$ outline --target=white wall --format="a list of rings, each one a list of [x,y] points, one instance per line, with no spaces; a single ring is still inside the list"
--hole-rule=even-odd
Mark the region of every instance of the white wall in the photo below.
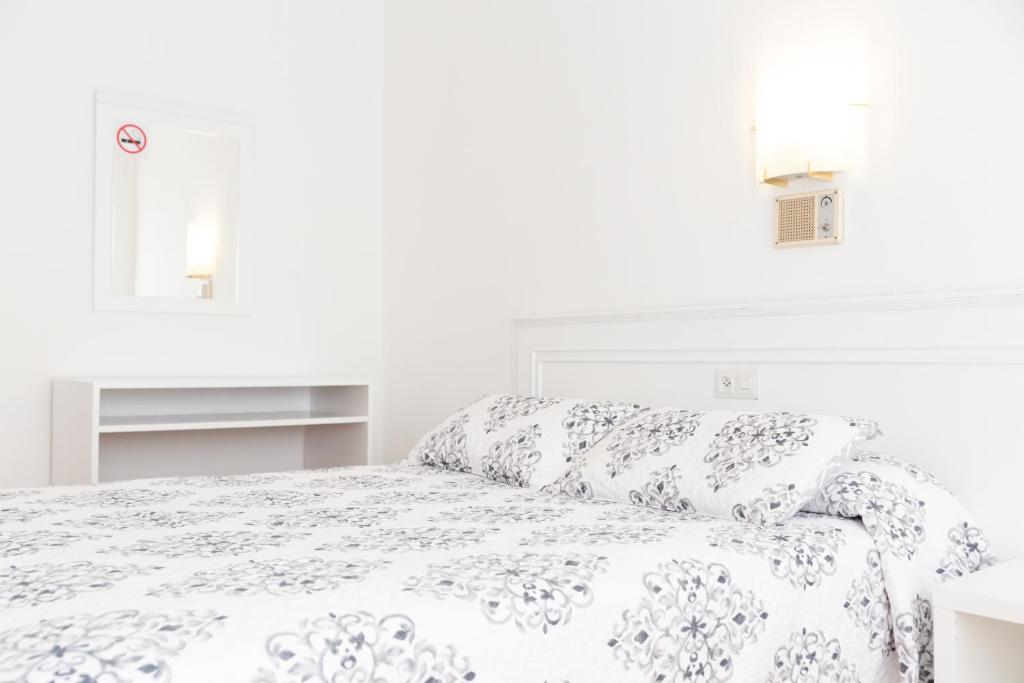
[[[370,1],[319,2],[276,0],[96,1],[0,0],[0,397],[0,487],[45,484],[49,478],[50,379],[54,376],[100,374],[281,374],[321,372],[375,379],[380,369],[380,63],[382,9]],[[253,164],[256,170],[254,187],[242,188],[255,220],[240,229],[251,248],[252,315],[244,317],[94,312],[92,304],[94,90],[106,89],[238,111],[255,119]]]
[[[397,0],[385,79],[385,318],[386,456],[398,457],[447,412],[485,391],[513,389],[513,317],[534,313],[664,306],[687,303],[1022,286],[1024,231],[1009,198],[1019,196],[1024,155],[1024,74],[1024,3],[1012,0],[822,3],[809,0],[701,2],[666,0],[518,0]],[[797,57],[815,60],[827,55],[807,29],[838,37],[843,51],[863,55],[870,105],[867,142],[860,167],[839,179],[847,193],[845,246],[775,252],[770,241],[771,187],[754,187],[754,124],[757,78]]]
[[[712,301],[1017,286],[1024,234],[1006,198],[1018,195],[1024,146],[1024,95],[1018,86],[1024,54],[1024,6],[1017,0],[820,3],[803,0],[700,3],[669,0],[388,0],[220,0],[216,2],[0,0],[0,467],[0,486],[42,484],[48,479],[49,379],[68,374],[333,372],[375,379],[384,357],[385,459],[400,458],[419,435],[450,410],[483,392],[514,388],[513,317],[568,310],[635,308]],[[256,120],[257,187],[245,193],[256,218],[243,234],[253,245],[253,315],[244,318],[95,313],[91,305],[93,93],[99,87],[244,112]],[[814,43],[791,31],[829,25],[845,49],[866,55],[871,135],[860,168],[840,178],[847,193],[847,244],[838,248],[773,252],[768,235],[772,190],[752,184],[754,106],[758,74],[800,54],[795,46]]]

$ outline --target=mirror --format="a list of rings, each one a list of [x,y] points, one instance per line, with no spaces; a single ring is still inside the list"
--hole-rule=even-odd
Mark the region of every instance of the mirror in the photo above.
[[[240,250],[242,155],[248,128],[236,117],[101,93],[97,95],[96,138],[96,305],[97,309],[209,313],[240,313]]]

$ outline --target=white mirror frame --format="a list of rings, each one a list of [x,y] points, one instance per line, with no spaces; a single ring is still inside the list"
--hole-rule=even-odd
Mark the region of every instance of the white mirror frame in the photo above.
[[[94,306],[95,310],[168,313],[246,315],[249,311],[247,277],[249,260],[246,256],[246,232],[249,228],[246,193],[253,185],[251,181],[252,165],[247,158],[251,148],[251,127],[247,119],[236,114],[220,112],[140,97],[97,91],[96,96],[95,125],[96,131],[95,164],[94,251]],[[140,111],[144,111],[146,119],[235,138],[240,142],[238,223],[236,227],[237,251],[237,294],[235,300],[197,299],[122,296],[114,294],[112,268],[113,218],[113,147],[109,139],[112,119],[135,121]]]

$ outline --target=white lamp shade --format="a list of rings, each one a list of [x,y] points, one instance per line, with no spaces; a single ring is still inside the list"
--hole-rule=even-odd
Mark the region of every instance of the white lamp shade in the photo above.
[[[850,165],[850,105],[843,104],[838,106],[799,106],[789,111],[784,107],[760,115],[757,125],[757,152],[759,180],[776,177],[806,173],[810,171],[846,171]]]
[[[865,108],[855,105],[864,101],[864,81],[855,61],[851,64],[841,65],[834,62],[800,63],[781,66],[762,76],[758,87],[756,121],[756,172],[758,181],[813,172],[831,172],[849,170],[856,164],[856,148],[861,142]]]

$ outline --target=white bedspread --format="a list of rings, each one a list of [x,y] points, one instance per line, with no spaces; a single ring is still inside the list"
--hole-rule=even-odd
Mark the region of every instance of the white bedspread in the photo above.
[[[411,464],[233,477],[148,480],[85,487],[0,491],[0,681],[63,681],[109,683],[128,681],[224,682],[275,681],[533,681],[885,681],[898,679],[887,595],[915,587],[884,584],[876,547],[860,520],[805,514],[772,529],[613,503],[589,503],[500,485],[479,477]]]

